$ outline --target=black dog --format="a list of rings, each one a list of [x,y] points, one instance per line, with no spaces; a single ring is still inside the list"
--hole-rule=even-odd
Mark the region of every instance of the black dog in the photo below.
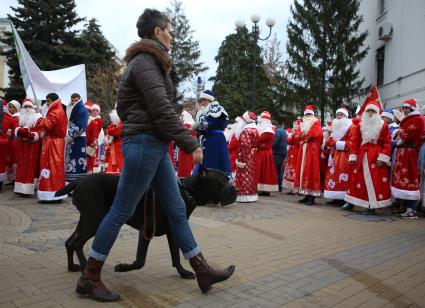
[[[72,201],[80,213],[80,219],[75,230],[65,243],[67,254],[69,271],[79,271],[84,269],[86,261],[83,251],[84,244],[94,236],[102,220],[112,206],[119,178],[115,175],[98,173],[89,175],[70,184],[56,192],[55,196],[61,196],[73,191]],[[161,236],[166,234],[172,259],[172,266],[176,268],[182,278],[194,278],[195,274],[184,269],[180,262],[179,250],[174,241],[171,234],[167,217],[160,206],[160,202],[156,199],[154,208],[156,223],[156,228],[153,227],[152,203],[153,203],[152,193],[148,191],[141,199],[133,215],[126,223],[132,227],[139,230],[139,236],[136,261],[131,264],[119,264],[115,266],[115,271],[122,272],[139,269],[144,266],[150,240],[145,238],[152,236]],[[219,203],[223,206],[233,203],[237,196],[237,191],[229,181],[226,175],[220,171],[201,167],[199,174],[186,178],[179,184],[180,192],[186,205],[187,217],[189,217],[197,205],[204,205],[208,203]],[[76,252],[80,265],[74,263],[73,257],[74,251]],[[147,219],[143,218],[145,211]],[[147,212],[146,209],[151,209]]]

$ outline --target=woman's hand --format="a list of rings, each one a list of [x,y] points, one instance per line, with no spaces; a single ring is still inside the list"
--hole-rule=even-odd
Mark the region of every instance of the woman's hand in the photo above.
[[[201,148],[199,147],[195,149],[192,153],[193,158],[193,162],[194,164],[198,164],[202,162],[203,158],[203,153]]]

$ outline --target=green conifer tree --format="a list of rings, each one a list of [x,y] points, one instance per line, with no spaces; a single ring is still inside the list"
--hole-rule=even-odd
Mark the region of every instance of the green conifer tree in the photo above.
[[[190,23],[185,14],[182,6],[182,2],[178,0],[172,0],[170,3],[170,7],[166,9],[166,13],[171,19],[173,27],[173,38],[171,52],[171,56],[177,75],[177,83],[179,84],[185,81],[191,81],[194,77],[194,76],[207,70],[209,68],[199,61],[201,54],[198,41],[194,40],[193,36],[194,30],[191,30]]]
[[[363,18],[358,15],[359,0],[307,0],[301,1],[295,0],[291,8],[292,17],[287,27],[288,39],[287,48],[288,58],[286,65],[292,88],[295,92],[293,103],[300,109],[304,105],[313,103],[320,112],[322,121],[324,121],[325,112],[333,112],[343,103],[350,99],[361,87],[363,80],[358,80],[359,73],[355,66],[367,55],[367,48],[362,47],[368,32],[359,33],[358,28]]]
[[[33,59],[41,70],[51,70],[58,69],[82,63],[83,56],[82,43],[73,27],[85,19],[78,17],[75,9],[76,5],[74,0],[18,0],[18,5],[11,8],[14,13],[13,15],[8,14],[7,17],[14,25],[25,46]],[[10,82],[9,87],[3,89],[5,93],[5,97],[9,99],[23,99],[25,95],[13,38],[11,33],[6,33],[4,38],[0,40],[11,48],[5,51],[1,51],[0,54],[6,56],[7,65],[10,67],[9,74]]]

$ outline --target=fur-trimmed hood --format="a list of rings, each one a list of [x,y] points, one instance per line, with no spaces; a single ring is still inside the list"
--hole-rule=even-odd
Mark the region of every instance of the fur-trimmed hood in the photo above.
[[[170,73],[172,66],[172,62],[168,54],[163,46],[158,41],[150,39],[143,39],[131,45],[127,50],[125,55],[124,60],[127,64],[136,56],[141,53],[148,53],[154,56],[157,60],[164,68],[165,72]]]

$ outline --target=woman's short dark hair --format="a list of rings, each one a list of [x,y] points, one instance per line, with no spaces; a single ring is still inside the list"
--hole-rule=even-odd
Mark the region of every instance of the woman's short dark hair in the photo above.
[[[136,26],[138,30],[138,36],[141,38],[152,38],[154,33],[154,28],[158,27],[163,30],[166,28],[167,24],[171,22],[170,18],[165,14],[157,10],[153,9],[146,9],[138,19]]]

